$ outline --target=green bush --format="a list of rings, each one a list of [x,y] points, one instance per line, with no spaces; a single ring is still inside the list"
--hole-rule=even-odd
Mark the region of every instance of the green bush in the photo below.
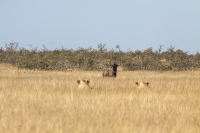
[[[134,52],[129,50],[128,52],[124,52],[120,50],[120,46],[118,44],[115,49],[108,50],[105,48],[106,44],[98,44],[98,49],[93,49],[90,47],[87,49],[81,48],[81,47],[76,50],[70,49],[65,49],[63,48],[59,50],[57,49],[52,51],[45,48],[45,45],[42,50],[33,49],[32,46],[30,51],[24,48],[19,48],[17,42],[12,42],[5,45],[5,51],[2,47],[0,50],[0,63],[9,63],[20,68],[30,69],[51,70],[60,70],[58,71],[64,70],[71,69],[75,68],[81,70],[97,70],[101,71],[109,68],[111,64],[116,63],[121,66],[125,70],[154,70],[152,71],[159,70],[163,70],[161,71],[168,70],[194,70],[200,67],[200,55],[197,51],[196,55],[189,55],[188,53],[181,50],[180,49],[176,50],[172,46],[166,51],[161,52],[162,50],[162,46],[160,46],[159,50],[153,51],[153,49],[149,48],[143,51],[138,50]]]

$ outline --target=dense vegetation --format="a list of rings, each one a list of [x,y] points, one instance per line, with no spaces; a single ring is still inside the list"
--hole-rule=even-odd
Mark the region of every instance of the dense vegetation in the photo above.
[[[63,48],[59,50],[58,49],[52,50],[45,49],[45,45],[42,50],[37,50],[37,48],[31,48],[31,51],[24,48],[19,48],[17,42],[12,42],[5,45],[5,49],[1,48],[0,51],[0,63],[9,63],[20,68],[30,69],[51,70],[65,70],[70,69],[70,70],[75,68],[81,70],[103,70],[109,67],[113,63],[117,63],[125,70],[172,70],[176,71],[185,70],[194,70],[200,67],[200,53],[197,52],[196,55],[190,55],[186,52],[179,49],[175,50],[176,49],[172,46],[166,51],[162,51],[162,44],[155,52],[151,47],[143,51],[138,50],[134,52],[132,51],[124,52],[120,50],[120,46],[118,44],[115,49],[108,50],[105,48],[106,44],[98,44],[98,49],[94,49],[90,47],[86,49],[80,47],[76,50]]]

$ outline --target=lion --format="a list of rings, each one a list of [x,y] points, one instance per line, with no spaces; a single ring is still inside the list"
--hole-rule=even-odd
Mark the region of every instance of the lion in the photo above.
[[[84,81],[86,80],[80,80],[82,81],[78,80],[77,81],[79,90],[80,89],[93,89],[89,86],[90,80]]]
[[[150,84],[148,82],[144,83],[146,82],[138,82],[140,83],[136,82],[136,86],[137,85],[139,89],[146,88],[150,89],[149,88],[151,87],[147,86]]]

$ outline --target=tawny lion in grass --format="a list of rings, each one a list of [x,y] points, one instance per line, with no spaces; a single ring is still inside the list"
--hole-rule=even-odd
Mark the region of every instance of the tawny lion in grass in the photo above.
[[[114,63],[113,66],[112,64],[110,70],[106,71],[103,72],[102,76],[105,77],[117,77],[117,69],[118,65]]]
[[[89,89],[93,89],[89,86],[90,80],[84,81],[86,80],[80,80],[82,81],[78,80],[77,81],[79,87],[77,88],[81,89],[85,89],[88,90]]]
[[[146,88],[150,88],[148,85],[150,84],[148,82],[144,83],[146,82],[138,82],[140,83],[136,82],[136,86],[137,85],[139,89]]]

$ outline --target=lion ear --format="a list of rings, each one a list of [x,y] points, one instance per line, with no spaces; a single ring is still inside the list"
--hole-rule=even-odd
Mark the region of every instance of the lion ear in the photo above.
[[[80,84],[80,80],[77,80],[77,83]]]
[[[89,85],[90,81],[91,80],[87,80],[87,84]]]

